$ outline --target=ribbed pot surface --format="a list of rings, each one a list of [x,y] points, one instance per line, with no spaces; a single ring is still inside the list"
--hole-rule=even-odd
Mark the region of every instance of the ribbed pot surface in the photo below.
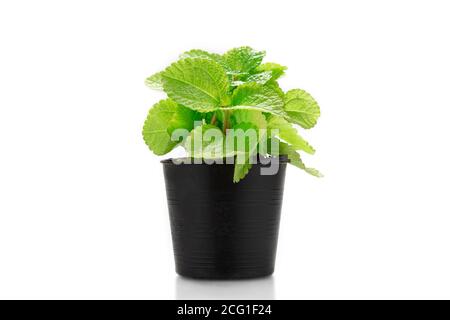
[[[170,160],[163,161],[164,172],[174,251],[176,270],[179,275],[195,278],[222,279],[255,278],[272,274],[274,269],[286,166],[286,160],[280,159],[278,173],[274,175],[260,175],[262,164],[255,164],[245,178],[238,183],[233,183],[233,164],[184,164],[176,165]]]

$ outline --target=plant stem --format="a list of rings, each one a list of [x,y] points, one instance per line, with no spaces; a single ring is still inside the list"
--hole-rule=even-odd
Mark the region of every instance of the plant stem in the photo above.
[[[211,119],[211,124],[214,125],[215,125],[216,121],[217,121],[217,117],[216,113],[214,113]]]
[[[230,114],[231,114],[229,110],[223,110],[223,133],[226,134],[226,130],[229,128],[230,122]]]

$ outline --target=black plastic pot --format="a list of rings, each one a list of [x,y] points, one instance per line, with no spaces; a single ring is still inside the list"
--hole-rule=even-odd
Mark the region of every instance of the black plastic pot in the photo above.
[[[171,159],[162,161],[163,165],[171,227],[176,268],[177,273],[187,277],[209,279],[231,279],[263,277],[272,274],[274,269],[286,166],[287,161],[283,158],[275,158],[270,161],[279,161],[279,172],[274,175],[261,175],[260,170],[263,165],[259,163],[254,165],[246,177],[238,183],[233,183],[233,164],[174,164]]]

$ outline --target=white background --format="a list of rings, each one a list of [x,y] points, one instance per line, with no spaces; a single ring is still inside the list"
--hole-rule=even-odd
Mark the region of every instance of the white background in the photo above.
[[[222,298],[314,299],[319,298],[450,298],[450,207],[449,202],[450,156],[448,138],[450,134],[450,7],[447,1],[182,1],[1,1],[0,7],[0,298],[135,298],[139,299]],[[315,128],[302,134],[317,148],[317,153],[303,160],[324,172],[325,179],[312,178],[294,167],[288,169],[275,276],[261,280],[237,282],[199,282],[181,278],[175,275],[162,169],[158,159],[144,145],[140,131],[149,107],[164,96],[143,86],[144,79],[176,59],[178,54],[195,47],[220,52],[243,44],[267,51],[267,59],[289,66],[287,76],[280,81],[284,89],[302,87],[313,94],[321,106],[322,116]]]

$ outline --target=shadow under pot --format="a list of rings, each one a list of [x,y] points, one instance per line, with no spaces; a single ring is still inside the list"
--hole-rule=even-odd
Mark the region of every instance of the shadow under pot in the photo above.
[[[175,260],[176,272],[182,276],[206,279],[234,279],[255,278],[271,275],[274,271],[277,243],[286,167],[288,161],[285,157],[281,157],[255,163],[245,178],[237,183],[233,183],[234,164],[176,164],[176,160],[169,159],[162,161],[163,165]],[[265,169],[270,172],[269,168],[278,168],[275,174],[263,175]]]

